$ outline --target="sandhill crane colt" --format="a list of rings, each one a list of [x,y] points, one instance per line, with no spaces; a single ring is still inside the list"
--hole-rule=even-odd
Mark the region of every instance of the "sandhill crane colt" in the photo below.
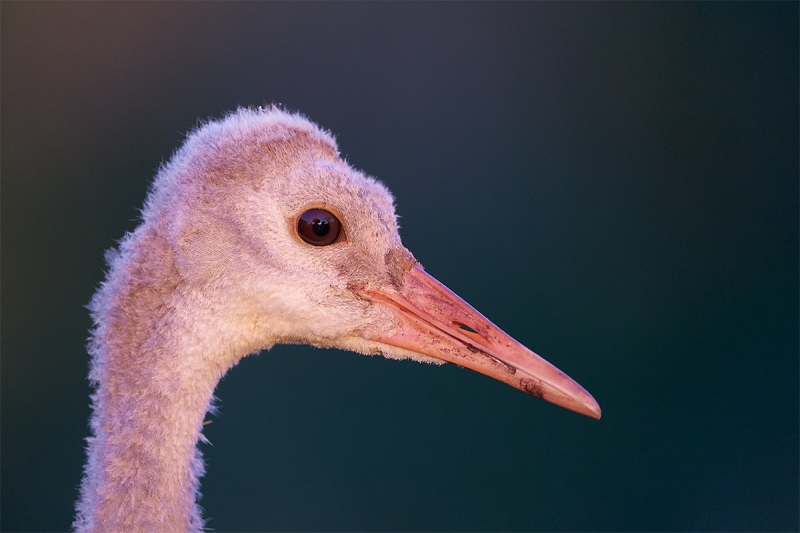
[[[473,369],[533,395],[596,419],[602,411],[590,394],[563,373],[506,334],[426,272],[400,241],[392,196],[382,184],[352,168],[340,158],[334,137],[303,117],[274,108],[242,109],[197,129],[157,175],[145,203],[139,226],[107,254],[109,274],[89,305],[95,324],[90,341],[93,412],[87,459],[74,528],[78,531],[200,531],[204,527],[197,501],[203,464],[197,445],[216,384],[242,357],[281,343],[302,343],[439,364],[446,362]]]

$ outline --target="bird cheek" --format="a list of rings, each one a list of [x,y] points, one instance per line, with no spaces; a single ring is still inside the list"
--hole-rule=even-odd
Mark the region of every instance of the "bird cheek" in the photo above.
[[[364,307],[361,322],[364,326],[359,329],[362,337],[366,339],[372,339],[396,333],[400,325],[396,314],[384,306],[373,302],[367,302]]]

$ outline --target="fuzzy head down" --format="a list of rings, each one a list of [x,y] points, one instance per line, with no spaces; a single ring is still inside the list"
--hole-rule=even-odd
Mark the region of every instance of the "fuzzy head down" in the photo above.
[[[89,344],[93,398],[92,436],[88,438],[88,458],[74,528],[79,531],[114,530],[191,531],[201,530],[198,483],[204,466],[196,448],[218,379],[242,357],[280,343],[301,343],[438,362],[417,353],[364,340],[396,326],[390,314],[358,296],[357,288],[397,286],[416,262],[400,241],[392,196],[382,184],[347,165],[339,156],[335,138],[304,117],[274,108],[242,109],[199,127],[157,174],[142,211],[141,224],[106,255],[110,272],[89,305],[95,325]],[[310,246],[297,235],[298,217],[311,208],[323,208],[341,220],[342,236],[330,246]]]

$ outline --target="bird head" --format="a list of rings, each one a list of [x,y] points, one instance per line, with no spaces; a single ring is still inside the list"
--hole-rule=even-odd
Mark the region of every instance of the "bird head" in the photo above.
[[[254,110],[244,109],[197,129],[158,175],[145,208],[145,216],[160,217],[167,228],[178,270],[185,283],[208,296],[231,321],[239,324],[242,335],[255,339],[255,350],[279,343],[303,343],[437,363],[447,362],[473,369],[538,397],[597,419],[601,408],[583,388],[546,361],[514,340],[430,275],[401,243],[392,195],[384,185],[352,167],[340,157],[334,137],[300,115],[272,108]]]

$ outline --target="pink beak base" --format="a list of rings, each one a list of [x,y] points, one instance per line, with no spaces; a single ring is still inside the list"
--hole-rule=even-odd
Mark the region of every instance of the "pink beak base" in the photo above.
[[[592,396],[577,383],[557,368],[509,336],[444,285],[415,265],[407,272],[400,287],[380,290],[365,288],[359,290],[363,297],[390,310],[397,319],[397,327],[393,333],[376,335],[373,340],[429,356],[479,372],[542,399],[578,413],[597,419],[601,418],[601,409]]]

